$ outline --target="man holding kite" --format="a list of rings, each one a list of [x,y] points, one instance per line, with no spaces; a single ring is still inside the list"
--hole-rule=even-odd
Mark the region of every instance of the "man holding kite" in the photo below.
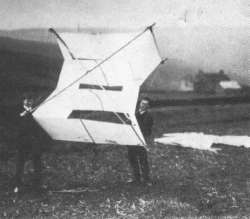
[[[23,105],[19,112],[19,118],[20,116],[19,125],[19,136],[17,148],[16,167],[15,180],[15,184],[16,188],[22,185],[22,180],[24,173],[24,167],[27,160],[32,159],[34,171],[33,179],[32,180],[34,190],[39,190],[41,185],[41,181],[42,163],[41,159],[42,155],[42,151],[44,148],[40,145],[42,144],[41,139],[45,140],[45,135],[41,135],[42,131],[33,119],[31,114],[34,103],[34,98],[30,95],[26,95],[23,100]]]
[[[145,147],[137,146],[128,146],[128,158],[132,167],[134,176],[134,181],[132,182],[139,183],[143,182],[148,184],[150,183],[149,172],[149,167],[147,157],[147,151]],[[137,111],[136,116],[139,126],[147,144],[149,144],[152,131],[153,121],[152,117],[149,113],[148,110],[150,105],[150,101],[148,98],[144,98],[140,100],[138,112]]]

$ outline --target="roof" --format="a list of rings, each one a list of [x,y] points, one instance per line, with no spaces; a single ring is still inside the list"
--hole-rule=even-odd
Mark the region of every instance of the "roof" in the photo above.
[[[240,84],[236,81],[222,81],[219,83],[222,88],[225,89],[241,89],[241,88]]]

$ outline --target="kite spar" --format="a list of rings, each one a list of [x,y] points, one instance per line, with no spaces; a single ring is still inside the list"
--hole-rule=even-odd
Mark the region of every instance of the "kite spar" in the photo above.
[[[33,113],[35,119],[53,139],[58,140],[85,142],[104,144],[133,145],[139,145],[143,146],[145,142],[135,117],[135,110],[140,86],[143,82],[154,70],[162,61],[160,57],[154,34],[151,26],[136,35],[133,33],[109,33],[101,34],[79,33],[63,33],[59,34],[52,30],[50,30],[56,34],[58,43],[64,58],[64,62],[62,68],[56,89],[53,92],[46,100],[37,107]]]

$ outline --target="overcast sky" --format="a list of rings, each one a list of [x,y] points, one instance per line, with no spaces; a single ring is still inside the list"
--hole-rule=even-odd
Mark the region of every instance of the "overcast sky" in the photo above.
[[[158,23],[156,31],[161,45],[163,55],[175,59],[179,59],[189,63],[194,64],[208,71],[215,71],[221,68],[236,74],[243,74],[249,77],[250,73],[250,8],[250,0],[144,0],[0,0],[0,29],[11,29],[26,28],[71,27],[76,28],[79,26],[83,28],[88,27],[115,28],[133,28],[144,27],[154,22]]]
[[[86,26],[125,27],[133,27],[144,26],[155,21],[161,27],[172,25],[182,25],[182,22],[192,25],[205,25],[234,26],[247,26],[249,23],[249,0],[228,0],[224,1],[220,0],[0,0],[0,28],[5,29],[39,27],[76,27],[77,25]]]

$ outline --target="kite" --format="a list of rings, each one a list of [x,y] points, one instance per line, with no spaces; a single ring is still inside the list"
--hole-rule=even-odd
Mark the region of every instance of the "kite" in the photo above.
[[[62,53],[64,60],[56,88],[42,103],[35,108],[32,114],[34,118],[43,129],[55,140],[82,142],[98,144],[134,145],[145,146],[145,140],[138,125],[135,115],[140,86],[145,80],[158,66],[163,60],[161,59],[153,30],[153,24],[139,33],[62,33],[58,33],[52,29],[49,30],[56,35],[58,44]]]

